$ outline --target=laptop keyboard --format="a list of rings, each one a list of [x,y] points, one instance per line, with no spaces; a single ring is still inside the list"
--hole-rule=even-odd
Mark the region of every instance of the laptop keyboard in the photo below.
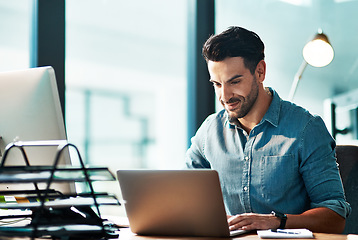
[[[231,237],[234,236],[240,235],[245,233],[249,231],[245,230],[242,230],[238,229],[240,230],[234,230],[230,231],[230,235]]]

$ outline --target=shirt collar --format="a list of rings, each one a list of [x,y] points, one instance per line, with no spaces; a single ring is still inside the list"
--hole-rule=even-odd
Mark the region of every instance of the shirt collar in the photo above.
[[[261,122],[266,121],[270,122],[273,126],[277,127],[279,122],[279,118],[281,106],[281,99],[278,94],[275,90],[269,87],[268,89],[269,89],[272,94],[273,97],[270,105],[266,113],[261,121]]]
[[[269,87],[268,89],[269,89],[272,94],[273,97],[270,105],[266,113],[260,123],[264,122],[262,121],[267,121],[273,125],[273,126],[277,127],[279,122],[279,117],[281,106],[281,101],[282,101],[277,92],[273,89]],[[225,123],[228,127],[233,128],[235,128],[235,124],[233,124],[229,122],[227,113],[224,109],[223,111],[225,111],[226,118],[226,122]]]

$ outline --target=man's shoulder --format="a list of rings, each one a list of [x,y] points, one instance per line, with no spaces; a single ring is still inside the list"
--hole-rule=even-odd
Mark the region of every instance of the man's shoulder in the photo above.
[[[217,112],[213,113],[206,118],[205,122],[211,123],[214,122],[218,122],[225,123],[227,120],[227,115],[225,110],[223,108],[222,110]]]
[[[208,136],[212,136],[216,134],[217,133],[222,132],[227,121],[227,118],[224,110],[217,112],[210,115],[204,120],[194,136],[198,139],[207,138]]]
[[[215,113],[213,113],[206,118],[203,122],[201,126],[201,128],[205,128],[206,129],[212,127],[223,127],[227,122],[227,115],[225,110],[224,109]]]
[[[308,121],[311,119],[319,117],[318,115],[313,114],[308,110],[305,108],[294,103],[288,101],[282,100],[281,109],[285,116],[291,118],[295,118],[299,117]]]
[[[313,114],[309,111],[303,107],[287,101],[282,101],[281,108],[281,114],[280,121],[283,125],[287,126],[291,126],[297,130],[305,128],[309,126],[314,126],[312,125],[318,126],[325,127],[325,124],[323,120],[319,115],[315,114]]]
[[[269,109],[266,115],[266,119],[270,121],[275,125],[279,125],[283,124],[288,126],[300,124],[306,124],[310,121],[318,117],[318,116],[310,113],[307,109],[292,102],[282,99],[272,88],[273,96],[274,96]]]

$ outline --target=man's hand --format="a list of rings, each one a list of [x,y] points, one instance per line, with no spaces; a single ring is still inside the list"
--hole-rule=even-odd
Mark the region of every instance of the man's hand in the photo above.
[[[335,233],[342,233],[344,229],[345,225],[345,219],[338,214],[332,210],[324,207],[311,209],[306,211],[301,214],[294,215],[290,214],[286,214],[287,216],[286,228],[306,228],[314,232]],[[230,230],[242,229],[246,230],[267,229],[277,229],[280,224],[280,219],[271,214],[265,214],[245,213],[232,216],[227,216]]]
[[[245,214],[240,214],[233,216],[227,216],[230,230],[244,229],[245,230],[267,229],[275,229],[279,227],[280,223],[280,219],[271,214],[263,214],[247,213],[243,213]]]

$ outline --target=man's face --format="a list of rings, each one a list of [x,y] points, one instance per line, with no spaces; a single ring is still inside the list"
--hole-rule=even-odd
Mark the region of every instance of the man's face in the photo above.
[[[239,57],[231,57],[219,62],[208,61],[208,68],[210,75],[210,82],[212,82],[214,86],[216,95],[228,114],[230,122],[233,122],[238,119],[245,117],[249,113],[257,99],[259,90],[259,86],[255,75],[252,75],[249,69],[245,67],[243,58]]]

